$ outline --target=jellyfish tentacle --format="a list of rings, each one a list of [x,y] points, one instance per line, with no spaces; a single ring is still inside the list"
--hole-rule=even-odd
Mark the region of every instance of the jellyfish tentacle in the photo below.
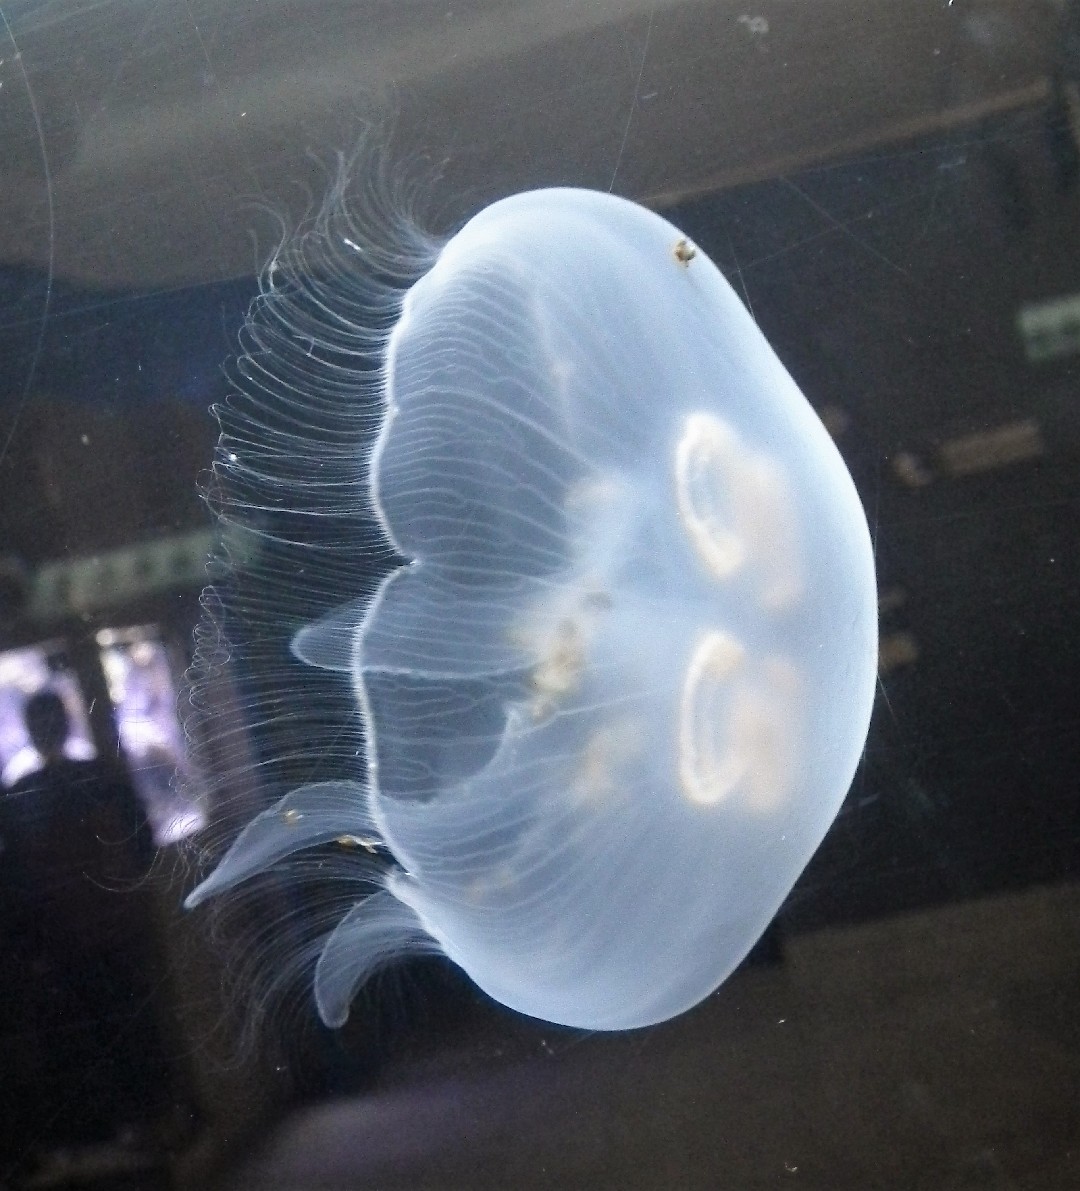
[[[320,1018],[330,1028],[340,1027],[346,1021],[353,996],[377,971],[405,953],[439,953],[439,946],[423,927],[415,911],[384,889],[356,904],[328,936],[316,965],[314,984],[314,994]]]
[[[257,816],[241,831],[217,866],[185,899],[184,908],[192,909],[210,897],[232,888],[283,859],[306,848],[344,838],[366,841],[379,839],[379,831],[367,807],[367,790],[362,784],[346,781],[328,781],[305,785],[294,790]]]

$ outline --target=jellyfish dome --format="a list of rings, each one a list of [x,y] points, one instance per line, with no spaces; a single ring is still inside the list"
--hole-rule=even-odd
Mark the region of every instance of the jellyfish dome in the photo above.
[[[622,198],[572,188],[520,193],[488,206],[442,246],[429,270],[408,290],[382,356],[382,420],[358,501],[366,502],[404,560],[360,609],[344,591],[342,609],[304,628],[292,644],[298,658],[344,672],[357,699],[366,743],[366,771],[354,781],[305,785],[253,820],[188,902],[190,906],[304,847],[346,836],[386,846],[394,863],[328,936],[316,969],[316,1001],[325,1022],[342,1023],[355,990],[389,957],[416,946],[441,950],[498,1002],[547,1021],[607,1031],[658,1023],[692,1007],[720,985],[767,927],[836,816],[864,748],[876,681],[877,619],[872,543],[855,487],[830,437],[726,280],[704,253],[662,217]]]

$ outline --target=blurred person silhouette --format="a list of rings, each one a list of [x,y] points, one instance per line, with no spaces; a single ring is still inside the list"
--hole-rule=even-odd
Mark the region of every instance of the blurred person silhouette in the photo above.
[[[15,1010],[0,1029],[0,1045],[10,1056],[22,1055],[27,1069],[17,1073],[4,1062],[4,1083],[20,1102],[14,1116],[23,1122],[14,1144],[28,1143],[27,1126],[36,1145],[86,1143],[108,1138],[145,1120],[160,1103],[165,1081],[151,998],[151,906],[141,883],[153,858],[153,837],[142,806],[122,767],[99,760],[71,760],[64,751],[72,727],[62,698],[53,691],[31,695],[25,706],[26,731],[44,761],[40,768],[15,782],[0,800],[0,923],[3,957],[0,1000]]]

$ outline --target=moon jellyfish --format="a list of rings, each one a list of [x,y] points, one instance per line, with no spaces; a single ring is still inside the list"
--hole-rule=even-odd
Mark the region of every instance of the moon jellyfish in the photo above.
[[[326,1024],[344,1023],[352,997],[378,966],[417,947],[443,952],[498,1002],[543,1020],[604,1031],[649,1025],[686,1011],[721,985],[767,927],[836,816],[864,748],[875,687],[877,642],[875,573],[867,523],[852,481],[828,434],[730,286],[707,256],[664,218],[622,198],[582,190],[550,188],[495,201],[434,252],[423,275],[400,297],[398,318],[380,344],[378,434],[347,498],[371,513],[402,561],[367,599],[342,590],[341,606],[296,633],[293,655],[350,683],[365,739],[362,773],[299,786],[245,827],[214,871],[186,899],[190,907],[303,849],[337,840],[359,842],[391,856],[320,945],[314,998]],[[334,316],[343,336],[367,334],[344,304]],[[292,381],[290,402],[303,404],[303,385]]]

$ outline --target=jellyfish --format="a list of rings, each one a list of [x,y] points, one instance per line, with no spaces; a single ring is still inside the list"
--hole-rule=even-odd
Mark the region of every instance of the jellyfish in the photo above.
[[[344,1022],[357,989],[392,958],[420,949],[443,953],[495,1000],[533,1018],[598,1031],[662,1023],[700,1003],[735,969],[775,915],[835,818],[861,759],[876,687],[876,588],[870,532],[854,484],[828,433],[721,272],[691,240],[660,215],[614,195],[559,187],[496,200],[433,251],[380,342],[378,432],[348,497],[373,516],[400,561],[367,598],[344,590],[338,607],[297,631],[291,649],[298,660],[335,672],[358,709],[365,745],[361,773],[299,786],[252,820],[186,902],[189,908],[310,847],[348,840],[391,856],[321,943],[313,984],[318,1013],[330,1027]],[[303,383],[292,381],[290,401],[304,402]],[[349,311],[331,313],[349,335]]]

